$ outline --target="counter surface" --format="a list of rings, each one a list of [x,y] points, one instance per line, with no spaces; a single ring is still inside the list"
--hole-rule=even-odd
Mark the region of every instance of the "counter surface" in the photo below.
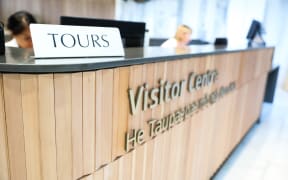
[[[33,56],[33,49],[6,48],[6,56],[0,56],[0,72],[17,73],[51,73],[55,72],[57,73],[89,71],[94,70],[118,67],[133,65],[142,64],[188,58],[215,54],[230,53],[251,50],[267,48],[272,48],[271,46],[265,47],[258,47],[236,46],[221,46],[205,45],[198,46],[194,46],[190,46],[186,49],[163,48],[159,47],[137,48],[129,48],[125,49],[125,57],[118,57],[92,58],[88,57],[84,58],[64,58],[42,59],[35,59]]]

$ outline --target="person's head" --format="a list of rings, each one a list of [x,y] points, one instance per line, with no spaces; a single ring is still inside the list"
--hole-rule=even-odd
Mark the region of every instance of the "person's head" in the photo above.
[[[175,38],[179,44],[183,45],[187,45],[189,42],[191,37],[192,31],[192,30],[189,26],[185,25],[180,25],[180,27],[179,25],[175,34]]]
[[[31,35],[29,25],[32,23],[36,23],[36,21],[32,14],[28,13],[30,12],[23,11],[19,11],[11,15],[8,19],[7,25],[7,29],[11,31],[13,38],[15,38],[19,47],[24,48],[31,48],[33,47]]]

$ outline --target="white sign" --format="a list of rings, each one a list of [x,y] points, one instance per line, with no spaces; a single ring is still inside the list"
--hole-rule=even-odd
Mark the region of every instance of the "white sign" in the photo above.
[[[59,25],[37,24],[30,24],[30,28],[32,39],[35,58],[43,58],[66,57],[83,57],[124,56],[124,51],[119,30],[118,28],[102,27],[73,26]]]

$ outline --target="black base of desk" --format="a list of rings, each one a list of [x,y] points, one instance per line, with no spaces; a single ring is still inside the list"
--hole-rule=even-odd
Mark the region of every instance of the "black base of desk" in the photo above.
[[[264,102],[273,103],[275,92],[277,81],[279,70],[279,66],[274,67],[276,68],[271,69],[271,71],[270,71],[267,79],[265,91]]]

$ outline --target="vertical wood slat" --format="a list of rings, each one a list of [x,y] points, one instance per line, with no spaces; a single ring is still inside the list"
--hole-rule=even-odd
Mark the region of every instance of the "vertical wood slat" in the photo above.
[[[22,103],[23,115],[22,115],[24,127],[25,149],[26,159],[26,163],[27,179],[32,180],[37,180],[41,179],[41,175],[40,156],[41,152],[40,151],[40,130],[38,116],[38,79],[36,75],[20,75],[21,83],[21,89]]]
[[[126,154],[119,159],[119,180],[132,180],[132,152],[130,152]]]
[[[186,124],[183,124],[183,131],[181,141],[181,146],[182,151],[180,155],[180,160],[178,161],[182,162],[181,165],[183,167],[179,167],[179,171],[178,172],[180,176],[178,176],[182,179],[185,179],[185,170],[186,172],[185,166],[186,168],[187,154],[191,153],[188,150],[189,131],[189,117],[186,117],[186,120],[183,122]],[[189,75],[188,68],[188,63],[189,59],[187,59],[180,63],[181,68],[180,75],[180,79],[182,80],[186,80],[186,85],[183,90],[183,94],[182,97],[180,97],[179,101],[181,109],[185,104],[186,106],[186,97],[188,80],[187,79]],[[213,66],[214,67],[213,61],[211,64],[211,70]]]
[[[209,151],[209,144],[212,143],[211,136],[211,128],[210,130],[211,123],[213,119],[206,118],[209,117],[209,114],[211,110],[211,108],[203,110],[208,113],[204,113],[202,110],[199,114],[198,118],[194,120],[199,121],[200,121],[198,125],[199,125],[199,130],[197,130],[196,145],[197,143],[196,152],[196,157],[195,157],[197,160],[196,169],[194,165],[195,170],[196,178],[197,179],[206,179],[207,173],[206,174],[208,166],[209,167],[207,163],[209,155],[207,151]]]
[[[113,161],[115,162],[111,162],[109,165],[102,168],[103,170],[103,180],[117,180],[119,176],[119,161]],[[97,173],[99,177],[101,175],[101,171],[100,170],[98,174],[96,171],[95,175],[95,177]]]
[[[103,180],[104,178],[104,170],[102,167],[100,170],[96,171],[93,175],[93,180]]]
[[[177,148],[175,144],[174,144],[177,137],[176,135],[175,137],[175,127],[176,129],[175,125],[173,128],[169,130],[166,134],[162,134],[158,141],[156,139],[155,144],[154,157],[157,158],[158,156],[158,160],[156,160],[156,163],[161,163],[152,166],[158,169],[156,170],[155,175],[155,179],[153,176],[153,180],[161,179],[161,170],[162,172],[161,166],[165,167],[167,170],[167,178],[168,180],[173,178],[173,173],[175,173],[176,166],[174,166]],[[167,64],[166,80],[170,83],[170,88],[177,78],[178,74],[178,65],[177,61],[168,61]],[[170,99],[168,103],[164,103],[165,109],[164,114],[162,115],[166,116],[169,114],[174,112],[177,108],[177,99],[172,100]],[[166,147],[165,149],[163,142],[164,144],[166,136],[168,138],[170,142],[167,149]],[[169,156],[169,160],[165,159],[164,154],[163,156],[162,151],[168,154]],[[166,163],[161,164],[162,160],[164,162],[170,161]],[[156,146],[158,145],[159,147]]]
[[[195,152],[196,146],[194,145],[195,141],[196,133],[195,127],[198,122],[194,123],[195,116],[194,114],[196,113],[193,113],[192,117],[191,115],[186,117],[187,126],[189,130],[188,134],[187,135],[187,140],[186,142],[187,146],[186,146],[188,154],[187,152],[186,157],[186,161],[184,171],[184,175],[185,179],[189,179],[189,178],[193,179],[193,176],[192,176],[194,173],[192,166],[193,167],[192,165],[196,165],[195,158],[194,158],[196,153]],[[189,59],[187,59],[185,65],[186,63],[186,74],[188,78],[190,74],[190,73],[194,72],[195,73],[197,71],[199,62],[200,61],[199,59],[195,59],[192,61]],[[184,104],[186,105],[190,104],[196,96],[195,92],[191,93],[189,92],[187,88],[186,88],[184,92],[185,101]],[[187,84],[189,83],[189,79],[187,79]],[[193,164],[189,163],[191,162],[195,162]]]
[[[162,153],[160,148],[159,150],[159,145],[160,146],[162,142],[158,140],[153,140],[147,144],[147,148],[146,172],[147,172],[145,176],[147,179],[160,179],[161,177],[161,169],[158,165],[158,163],[163,162],[163,168],[168,166],[167,159],[162,159],[162,155],[163,157],[165,153],[169,154],[170,150],[169,148],[163,149]],[[168,81],[168,62],[164,62],[162,63],[158,63],[154,65],[154,79],[153,86],[157,86],[159,82],[159,80],[163,80],[164,82]],[[160,119],[165,115],[166,111],[168,111],[169,107],[168,105],[163,102],[162,104],[152,109],[152,118],[159,119]],[[170,137],[170,133],[169,132],[165,135]],[[160,160],[159,162],[156,160]]]
[[[234,146],[238,143],[237,138],[236,138],[239,131],[240,130],[238,130],[240,126],[239,123],[239,115],[238,117],[234,117],[235,114],[239,113],[238,106],[237,108],[238,100],[238,96],[239,90],[233,92],[231,99],[231,111],[229,113],[229,117],[232,121],[231,128],[229,129],[230,133],[229,140],[227,143],[229,144],[229,149],[233,149]]]
[[[20,75],[16,74],[3,74],[4,97],[6,118],[7,131],[9,154],[9,158],[11,177],[9,177],[13,180],[27,180],[26,167],[25,141],[24,134],[24,129],[22,115],[21,89]]]
[[[134,90],[134,94],[135,96],[138,92],[138,87],[143,86],[145,82],[146,83],[147,89],[151,89],[151,86],[153,86],[153,74],[151,70],[153,70],[153,66],[151,66],[152,64],[150,66],[152,69],[151,68],[149,72],[147,72],[147,65],[143,65],[133,66],[130,67],[130,71],[129,88]],[[144,155],[144,151],[143,146],[138,145],[140,144],[135,144],[136,146],[140,146],[136,149],[138,150],[132,151],[131,176],[131,180],[137,179],[141,180],[142,179],[145,172]],[[146,112],[142,111],[143,100],[141,97],[139,104],[140,105],[136,110],[136,114],[132,115],[129,108],[128,125],[128,132],[130,132],[129,130],[132,129],[138,130],[139,129],[147,129],[145,125],[146,125],[146,118],[149,119],[151,118],[151,110],[148,109]],[[144,139],[148,141],[147,137],[146,139],[144,134]],[[148,76],[152,76],[152,82],[150,77]],[[144,97],[144,93],[143,91],[143,95]],[[149,115],[150,112],[150,117]]]
[[[254,75],[254,77],[257,77],[263,73],[270,71],[272,64],[271,58],[272,60],[273,58],[273,49],[259,49],[257,54],[257,58],[256,62],[257,64],[255,68]]]
[[[134,162],[135,170],[134,177],[132,178],[142,180],[146,180],[146,175],[147,167],[146,154],[147,146],[141,146],[135,151]],[[146,64],[148,65],[143,65],[142,74],[143,72],[142,79],[142,83],[140,84],[147,83],[149,86],[148,90],[155,86],[154,85],[155,67],[156,64]],[[143,112],[140,119],[138,119],[139,122],[138,127],[144,130],[145,134],[144,135],[145,142],[149,140],[149,127],[147,121],[151,120],[152,118],[152,111],[153,110],[149,109],[145,112]],[[149,100],[148,103],[150,103]]]
[[[161,175],[161,171],[162,155],[162,151],[164,150],[163,143],[163,139],[165,135],[168,136],[166,135],[171,133],[169,131],[164,135],[165,134],[161,134],[157,136],[154,140],[153,152],[152,167],[152,180],[156,180],[160,179]]]
[[[256,94],[255,96],[257,100],[256,102],[263,102],[264,100],[264,95],[268,76],[268,74],[264,75],[262,75],[259,79],[257,83],[259,84],[256,85],[256,89],[254,93]],[[259,104],[256,104],[255,108],[258,113],[256,115],[257,119],[260,115],[262,104],[263,103],[257,103]]]
[[[84,72],[83,75],[83,171],[84,175],[92,173],[95,169],[94,164],[95,166],[95,137],[96,133],[95,132],[96,128],[95,123],[96,122],[95,115],[95,104],[96,106],[95,99],[96,94],[95,87],[95,72]]]
[[[223,113],[224,115],[226,117],[219,121],[219,117],[220,118],[224,116],[217,117],[218,114],[217,109],[217,105],[210,106],[210,107],[204,110],[206,111],[203,121],[205,121],[206,131],[208,132],[202,132],[204,137],[202,140],[205,141],[205,138],[209,140],[205,142],[205,146],[203,150],[203,155],[205,160],[204,163],[204,175],[203,175],[205,179],[209,179],[214,172],[213,170],[212,172],[212,167],[213,161],[218,158],[214,158],[216,154],[215,150],[214,152],[215,147],[213,143],[213,138],[219,134],[221,136],[221,140],[219,142],[218,146],[220,150],[218,156],[222,158],[222,162],[224,160],[223,155],[223,151],[225,150],[226,144],[222,144],[227,136],[227,124],[224,124],[230,119],[226,118],[227,116],[227,112]],[[227,102],[230,93],[223,98],[224,102]],[[217,124],[221,124],[219,123],[223,123],[223,125],[221,128],[217,128]],[[229,106],[226,111],[230,111]],[[218,106],[221,107],[220,103]],[[218,167],[221,163],[221,161],[219,165],[218,163]],[[207,119],[206,121],[204,120]],[[207,154],[206,156],[204,155]]]
[[[73,73],[72,76],[72,132],[73,164],[73,179],[77,179],[85,174],[83,168],[84,164],[86,165],[86,160],[84,163],[83,157],[84,156],[83,149],[85,149],[83,141],[83,88],[83,73]],[[95,109],[92,110],[95,111]],[[93,166],[94,168],[94,163]]]
[[[160,167],[161,165],[159,172],[160,170],[160,180],[167,180],[172,179],[173,176],[170,175],[174,172],[175,172],[176,168],[178,168],[177,165],[174,160],[176,154],[174,154],[175,150],[174,149],[178,146],[175,144],[173,144],[173,138],[174,140],[177,136],[175,137],[173,133],[173,131],[172,129],[168,131],[168,133],[161,135],[164,137],[161,137],[162,148],[160,151],[160,163],[161,161]],[[172,128],[175,130],[174,128],[178,128],[176,127]],[[156,143],[155,144],[156,146]],[[168,157],[170,158],[167,158]]]
[[[229,94],[225,100],[227,102],[224,104],[230,104],[228,108],[229,109],[228,114],[226,111],[225,119],[226,127],[225,125],[224,130],[225,134],[223,138],[224,139],[223,144],[223,149],[222,154],[223,152],[222,158],[223,158],[221,162],[220,163],[228,156],[232,148],[231,147],[230,140],[234,132],[232,131],[233,129],[234,122],[232,121],[236,121],[234,119],[235,114],[237,114],[236,110],[237,108],[236,96],[236,91],[235,91],[230,94]],[[211,172],[215,172],[216,171],[216,167],[215,169]],[[255,121],[256,119],[252,120]],[[260,109],[259,110],[260,112]]]
[[[257,85],[257,83],[255,79],[251,81],[250,81],[247,88],[247,96],[244,98],[246,99],[245,106],[245,118],[243,121],[245,125],[244,129],[243,134],[247,132],[253,123],[256,119],[258,114],[256,111],[255,107],[257,107],[256,103],[251,103],[251,99],[257,100],[257,88],[255,88],[255,85]],[[257,79],[257,81],[260,81],[260,79]],[[259,93],[261,93],[260,91]]]
[[[102,101],[103,98],[102,93],[102,70],[98,70],[100,71],[96,71],[96,105],[95,109],[96,113],[96,136],[95,141],[96,139],[95,146],[95,167],[96,169],[103,165],[104,160],[103,159],[102,145],[103,139],[106,138],[102,136],[104,129],[101,128],[102,126],[103,121],[102,116],[103,115],[102,110],[103,112]]]
[[[119,155],[125,154],[125,148],[124,150],[125,144],[125,134],[128,130],[128,120],[129,108],[128,93],[127,91],[129,87],[129,71],[130,71],[129,67],[123,67],[119,69],[119,92],[118,103],[119,112],[118,121],[117,140],[116,152],[116,156],[121,156]]]
[[[146,172],[145,161],[144,157],[145,159],[145,146],[141,145],[143,146],[139,146],[134,152],[134,158],[133,156],[134,164],[133,162],[134,166],[134,172],[133,176],[132,176],[134,180],[147,180],[145,179],[144,179],[144,175]]]
[[[131,174],[130,172],[131,176],[131,180],[135,180],[136,170],[136,151],[138,150],[134,150],[130,152],[131,156],[131,159],[132,157],[131,162],[131,168],[130,170]]]
[[[240,86],[244,84],[250,80],[254,78],[254,72],[256,65],[256,52],[258,51],[252,51],[250,52],[241,52],[242,56],[240,64],[240,73],[239,80],[238,82]]]
[[[144,65],[137,65],[135,66],[130,66],[130,73],[129,84],[129,88],[133,90],[134,92],[135,97],[137,93],[138,87],[142,86],[144,84],[143,81],[143,69]],[[130,112],[130,108],[129,110],[128,121],[128,131],[131,129],[136,129],[136,130],[140,129],[140,123],[143,111],[142,110],[143,99],[141,97],[140,100],[138,108],[137,108],[135,113],[133,116]],[[148,87],[148,89],[150,88],[152,87]],[[128,98],[128,97],[129,96],[125,97]],[[146,84],[148,85],[147,82]],[[144,96],[144,91],[143,94]]]
[[[59,180],[66,179],[72,179],[72,135],[71,108],[71,104],[72,100],[71,95],[71,74],[54,74],[55,97],[55,107],[56,129],[56,139],[57,161],[57,172]]]
[[[119,68],[115,68],[113,74],[113,116],[112,129],[113,127],[112,134],[112,160],[113,160],[119,155],[117,155],[118,137],[118,129],[119,123],[123,123],[121,122],[119,122],[119,107],[120,109],[119,95],[120,77]]]
[[[106,69],[108,70],[103,70],[102,79],[102,98],[103,96],[102,103],[102,117],[101,122],[102,120],[102,126],[97,128],[99,128],[103,129],[102,140],[101,148],[102,148],[103,163],[106,164],[111,162],[112,158],[112,146],[113,142],[112,138],[113,128],[113,69]]]
[[[186,179],[186,167],[189,162],[188,161],[188,154],[192,153],[189,150],[189,146],[188,146],[190,131],[189,127],[190,123],[189,118],[187,118],[184,123],[183,126],[183,131],[182,148],[181,146],[182,151],[180,155],[181,155],[180,159],[182,168],[181,166],[179,169],[180,169],[178,173],[180,174],[181,179]],[[191,166],[190,163],[189,166]],[[182,129],[181,130],[182,132]]]
[[[9,165],[8,150],[7,137],[5,117],[4,99],[3,86],[3,77],[1,73],[0,78],[0,168],[0,179],[3,180],[8,180],[10,179],[9,170]]]
[[[179,126],[177,130],[178,130],[179,135],[178,139],[179,141],[179,145],[178,156],[176,160],[177,161],[176,166],[177,166],[176,177],[174,178],[184,179],[184,173],[185,165],[187,150],[186,146],[187,136],[188,132],[187,134],[188,129],[187,126],[188,124],[185,120],[184,122],[178,125]],[[166,140],[166,143],[170,141]]]
[[[38,95],[39,107],[38,117],[39,115],[40,138],[41,159],[42,175],[42,179],[45,180],[57,179],[57,168],[56,163],[57,165],[56,150],[56,125],[54,101],[54,78],[53,74],[46,74],[42,75],[38,75],[38,87],[39,91]]]
[[[194,157],[195,145],[194,147],[195,137],[196,131],[194,131],[194,122],[192,122],[192,118],[188,118],[187,121],[187,126],[189,130],[188,135],[187,133],[188,139],[186,143],[187,143],[186,149],[187,147],[187,152],[190,152],[186,154],[186,160],[184,174],[185,179],[187,179],[192,178],[193,168],[192,168],[195,163],[191,164],[191,162],[194,162]]]
[[[158,85],[157,82],[158,84],[159,79],[156,78],[154,81],[155,75],[156,67],[155,69],[156,63],[154,63],[152,64],[142,65],[144,66],[143,71],[145,71],[145,73],[143,73],[143,82],[145,82],[150,85],[149,89]],[[140,127],[146,132],[145,135],[145,140],[149,140],[149,128],[148,121],[152,119],[152,109],[148,109],[147,111],[143,113],[142,118],[140,123],[141,123]],[[155,80],[155,85],[154,83]],[[150,101],[149,103],[151,103]]]
[[[144,151],[145,149],[144,153],[146,154],[144,154],[145,160],[144,158],[145,164],[144,162],[145,168],[145,173],[143,175],[143,179],[147,180],[151,180],[152,179],[153,163],[153,156],[154,144],[155,146],[154,140],[150,140],[152,141],[149,141],[143,145],[144,147]]]
[[[227,98],[229,101],[229,95],[226,95],[226,96],[218,100],[217,104],[213,107],[217,113],[214,113],[214,117],[215,117],[214,121],[209,122],[214,124],[214,131],[213,135],[217,133],[217,136],[215,135],[211,137],[211,142],[213,149],[214,154],[211,154],[210,168],[213,169],[220,164],[218,163],[221,162],[223,157],[223,152],[222,152],[225,147],[226,143],[222,144],[227,136],[226,132],[228,123],[227,120],[229,120],[227,117],[228,113],[226,113],[231,111],[230,109],[231,103],[227,103]],[[228,104],[230,105],[225,108],[222,108]],[[217,121],[217,123],[214,122]]]
[[[177,178],[181,179],[180,173],[181,165],[182,162],[180,160],[183,148],[182,150],[181,146],[184,138],[183,136],[184,130],[180,127],[184,127],[185,122],[181,122],[181,124],[176,124],[171,131],[171,138],[167,139],[165,143],[169,144],[171,158],[169,164],[174,164],[174,168],[173,166],[172,169],[168,169],[169,172],[172,172],[171,177],[168,173],[168,179],[170,178],[173,179]],[[173,81],[171,82],[175,82],[179,83],[181,80],[181,76],[183,69],[181,65],[181,64],[185,62],[185,60],[183,61],[175,61],[174,65],[174,77],[172,77]],[[171,101],[175,101],[174,105],[172,105],[171,109],[175,109],[174,110],[170,112],[174,112],[179,109],[183,107],[184,105],[181,100],[181,97],[177,97],[176,99]],[[170,168],[172,167],[167,166]]]

